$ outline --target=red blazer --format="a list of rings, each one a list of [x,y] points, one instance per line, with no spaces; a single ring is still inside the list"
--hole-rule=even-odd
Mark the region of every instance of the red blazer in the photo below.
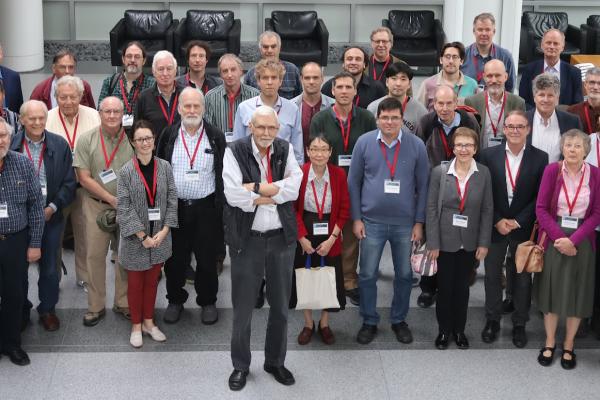
[[[49,110],[53,107],[50,99],[51,89],[52,82],[54,78],[54,74],[47,79],[39,83],[33,90],[30,97],[30,100],[38,100],[44,102]],[[83,79],[84,92],[80,104],[86,106],[96,109],[96,108],[91,88],[88,82]]]
[[[328,163],[327,167],[329,172],[332,200],[332,204],[329,222],[329,233],[332,234],[335,224],[342,229],[350,216],[350,201],[346,175],[343,169],[332,164]],[[298,230],[298,239],[307,235],[308,231],[303,222],[304,202],[308,176],[311,164],[310,161],[303,165],[303,177],[299,191],[299,195],[295,205],[296,215]],[[337,256],[341,254],[342,246],[342,235],[340,234],[330,251],[328,256]]]

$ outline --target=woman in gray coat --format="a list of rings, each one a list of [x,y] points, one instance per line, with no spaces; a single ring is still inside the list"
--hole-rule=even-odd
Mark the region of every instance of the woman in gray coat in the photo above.
[[[156,341],[165,341],[166,337],[154,323],[153,318],[159,275],[163,264],[172,254],[170,228],[178,227],[177,212],[177,192],[171,167],[168,162],[153,156],[154,138],[152,127],[148,121],[140,120],[134,124],[130,138],[135,151],[135,157],[124,165],[119,172],[117,187],[117,220],[121,234],[119,253],[120,264],[128,271],[128,296],[132,325],[130,340],[132,346],[138,348],[142,346],[142,333],[149,335]]]
[[[493,199],[491,177],[488,168],[476,162],[473,157],[477,153],[479,140],[476,132],[468,128],[461,127],[457,129],[452,139],[452,146],[455,157],[449,164],[437,166],[432,170],[429,189],[426,221],[427,247],[432,258],[437,259],[438,267],[437,274],[438,294],[436,308],[439,331],[435,344],[438,349],[447,349],[450,335],[452,334],[458,348],[467,349],[470,345],[464,333],[466,323],[469,294],[469,278],[475,263],[485,259],[491,240],[493,212]]]

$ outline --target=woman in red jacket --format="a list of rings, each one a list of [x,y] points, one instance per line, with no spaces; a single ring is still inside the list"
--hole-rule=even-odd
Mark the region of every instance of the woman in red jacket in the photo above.
[[[321,266],[321,256],[325,257],[325,265],[335,267],[337,295],[341,310],[345,308],[344,284],[341,257],[342,242],[341,231],[349,216],[350,203],[347,184],[347,179],[344,170],[328,162],[332,152],[332,146],[324,136],[319,135],[310,139],[307,146],[309,161],[303,167],[304,174],[295,208],[298,228],[298,243],[294,264],[295,268],[304,268],[307,258],[310,257],[312,267]],[[318,332],[324,344],[333,344],[335,339],[329,326],[328,311],[338,311],[338,309],[322,310],[318,328]],[[298,343],[304,345],[310,342],[315,329],[311,310],[304,310],[305,325],[298,337]],[[297,302],[295,279],[295,275],[290,302],[290,306],[294,308]]]

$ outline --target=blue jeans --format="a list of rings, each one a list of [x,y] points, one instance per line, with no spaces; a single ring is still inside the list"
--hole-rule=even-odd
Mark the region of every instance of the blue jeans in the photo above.
[[[366,237],[360,241],[359,287],[360,295],[360,313],[363,319],[363,323],[369,325],[377,325],[380,317],[376,310],[377,294],[377,283],[380,262],[385,243],[389,241],[391,249],[395,276],[393,282],[394,293],[391,307],[390,318],[392,325],[404,321],[408,312],[410,296],[412,285],[412,273],[410,263],[410,257],[412,226],[405,226],[376,223],[364,218]]]

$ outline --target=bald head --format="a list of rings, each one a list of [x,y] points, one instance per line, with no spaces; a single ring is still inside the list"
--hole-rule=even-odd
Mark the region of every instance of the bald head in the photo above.
[[[437,88],[434,97],[434,109],[437,113],[438,117],[443,123],[447,125],[451,124],[454,119],[455,115],[455,111],[457,104],[457,96],[453,89],[446,85],[442,85]]]
[[[508,75],[504,63],[500,60],[494,59],[487,62],[484,67],[484,80],[486,84],[486,88],[490,95],[495,99],[503,95],[505,87],[505,84],[508,79]]]
[[[100,104],[99,110],[100,114],[101,124],[103,131],[112,136],[118,134],[121,130],[121,126],[124,110],[122,100],[114,96],[108,96]]]

